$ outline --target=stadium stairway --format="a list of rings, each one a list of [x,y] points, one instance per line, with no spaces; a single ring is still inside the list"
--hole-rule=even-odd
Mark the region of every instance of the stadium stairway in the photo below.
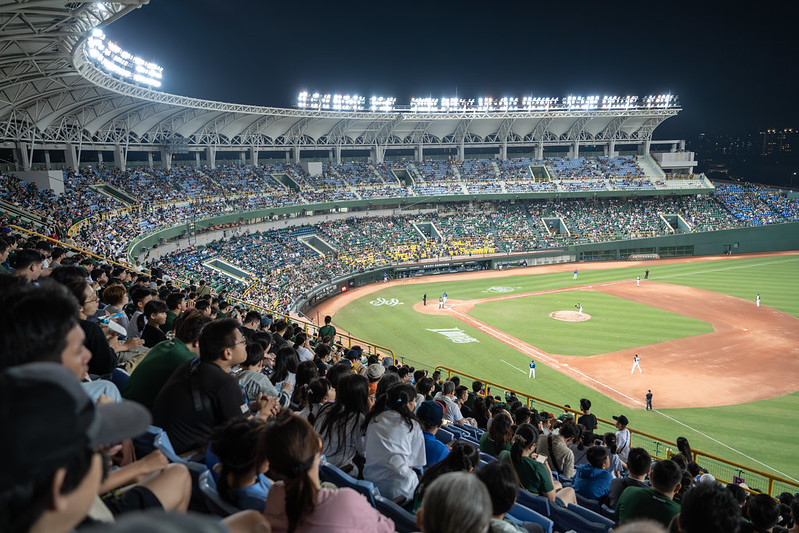
[[[664,171],[650,155],[640,155],[636,157],[636,161],[648,179],[650,179],[653,183],[659,180],[665,180],[666,176]]]

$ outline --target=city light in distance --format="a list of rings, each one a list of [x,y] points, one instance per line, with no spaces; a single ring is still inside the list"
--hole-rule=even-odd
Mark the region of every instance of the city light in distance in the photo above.
[[[113,42],[106,41],[106,37],[100,29],[94,29],[86,44],[88,57],[108,72],[149,87],[160,87],[163,71],[162,67],[126,52]]]
[[[525,96],[521,98],[515,97],[495,98],[491,97],[466,98],[450,97],[413,97],[408,105],[397,105],[395,97],[371,96],[367,102],[365,97],[355,94],[333,94],[304,91],[297,96],[297,107],[301,109],[339,111],[400,112],[422,113],[489,112],[540,111],[561,110],[572,111],[666,109],[679,107],[677,96],[672,94],[650,95],[645,97],[631,96],[580,96],[570,95],[563,98]]]

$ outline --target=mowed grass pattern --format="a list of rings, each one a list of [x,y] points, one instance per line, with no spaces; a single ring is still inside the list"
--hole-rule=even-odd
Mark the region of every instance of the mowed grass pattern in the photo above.
[[[568,291],[563,292],[490,302],[476,305],[469,315],[549,353],[555,354],[589,356],[712,332],[713,328],[710,324],[649,306],[606,294],[590,291]],[[581,322],[566,322],[553,319],[549,316],[551,312],[562,310],[575,311],[575,302],[579,302],[592,319]]]
[[[411,307],[427,293],[430,305],[437,305],[438,294],[447,291],[450,298],[467,300],[497,295],[486,291],[493,286],[519,287],[513,290],[524,292],[642,277],[644,267],[580,271],[578,280],[573,282],[571,272],[518,276],[457,282],[443,280],[419,285],[393,286],[359,299],[335,314],[334,322],[357,336],[394,349],[397,356],[418,367],[448,366],[560,404],[576,405],[581,397],[591,398],[595,415],[606,419],[623,412],[631,421],[631,427],[672,440],[679,436],[687,437],[694,448],[758,469],[799,479],[799,463],[795,458],[795,444],[799,439],[799,392],[777,398],[744,404],[711,408],[663,410],[665,417],[656,412],[633,411],[539,362],[536,380],[528,380],[526,369],[529,357],[453,318],[418,314]],[[667,265],[654,262],[648,264],[651,280],[691,286],[752,300],[759,291],[763,303],[799,318],[799,256],[774,256]],[[456,344],[426,329],[458,327],[477,339],[480,343]],[[374,307],[368,302],[379,297],[400,299],[404,305]],[[751,366],[755,372],[758,364],[754,360]],[[495,327],[504,329],[500,320]],[[585,312],[592,312],[584,303]]]

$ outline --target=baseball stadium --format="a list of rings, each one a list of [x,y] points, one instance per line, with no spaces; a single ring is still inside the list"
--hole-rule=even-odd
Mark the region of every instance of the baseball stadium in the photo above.
[[[575,419],[581,398],[589,398],[601,432],[615,432],[615,416],[628,418],[632,445],[661,460],[678,453],[677,437],[690,440],[694,460],[720,483],[744,483],[749,490],[774,496],[799,492],[799,467],[791,451],[799,433],[794,427],[799,399],[799,192],[750,183],[712,181],[696,171],[697,159],[682,139],[656,140],[657,127],[683,111],[677,95],[529,97],[494,99],[415,98],[405,104],[393,98],[302,92],[290,109],[205,100],[159,91],[163,69],[108,40],[103,29],[150,0],[87,2],[45,1],[0,1],[4,45],[0,50],[0,225],[10,248],[61,249],[76,264],[145,276],[161,294],[165,285],[190,296],[200,282],[242,316],[257,310],[265,322],[286,320],[315,342],[329,315],[341,353],[363,349],[363,374],[369,360],[453,377],[502,403],[517,398],[528,410]],[[457,441],[476,442],[483,429],[455,425],[439,430]],[[541,522],[545,530],[568,531],[554,514]],[[418,530],[401,522],[407,515],[392,516],[398,531]]]

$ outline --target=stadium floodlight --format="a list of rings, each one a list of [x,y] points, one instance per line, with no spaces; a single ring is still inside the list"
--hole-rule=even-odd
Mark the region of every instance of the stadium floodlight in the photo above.
[[[106,71],[131,81],[150,87],[160,87],[163,74],[163,68],[155,64],[135,56],[124,50],[114,43],[106,40],[105,34],[99,29],[95,28],[86,42],[86,55]]]
[[[392,97],[372,96],[370,99],[369,110],[375,112],[389,112],[394,111],[396,102],[396,98]]]

